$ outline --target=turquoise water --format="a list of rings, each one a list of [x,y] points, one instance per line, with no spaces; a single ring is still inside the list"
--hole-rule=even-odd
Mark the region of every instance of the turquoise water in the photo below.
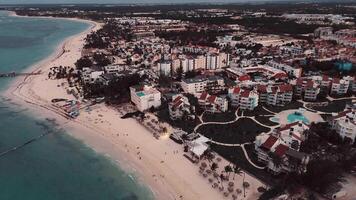
[[[288,115],[287,118],[288,123],[292,123],[297,121],[301,121],[307,124],[309,124],[310,123],[308,119],[302,114],[299,115],[294,113],[292,113]],[[270,121],[278,123],[280,122],[280,119],[277,117],[272,117],[271,116]]]
[[[67,135],[62,129],[51,122],[33,117],[25,108],[13,104],[0,96],[0,153],[17,145],[21,144],[46,132],[50,132],[50,134],[13,152],[0,157],[0,200],[7,200],[106,200],[153,199],[152,193],[144,186],[140,184],[129,174],[119,168],[107,158],[96,153],[81,142]],[[64,20],[43,19],[8,17],[6,12],[0,12],[0,72],[20,71],[51,54],[60,41],[69,36],[80,32],[87,28],[88,24]],[[11,79],[0,79],[0,91],[5,90]]]
[[[137,94],[140,98],[141,97],[146,95],[142,92],[138,92]]]
[[[298,121],[301,121],[307,124],[309,124],[309,120],[302,114],[298,114],[292,113],[288,115],[287,118],[288,122],[291,123]]]

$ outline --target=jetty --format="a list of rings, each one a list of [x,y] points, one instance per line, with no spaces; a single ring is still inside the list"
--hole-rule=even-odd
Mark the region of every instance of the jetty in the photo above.
[[[21,76],[30,76],[43,74],[40,71],[38,72],[32,72],[28,73],[14,72],[4,73],[0,73],[0,78],[5,78]]]

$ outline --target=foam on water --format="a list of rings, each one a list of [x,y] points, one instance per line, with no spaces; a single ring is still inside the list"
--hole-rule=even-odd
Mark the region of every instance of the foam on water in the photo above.
[[[153,199],[149,188],[141,185],[135,178],[121,169],[109,158],[99,154],[81,142],[68,135],[51,120],[38,119],[31,115],[27,109],[13,104],[5,98],[0,98],[0,153],[39,136],[47,131],[51,133],[34,142],[7,154],[0,158],[0,199],[23,200],[69,200],[130,199]],[[21,71],[50,55],[55,49],[57,45],[67,37],[85,30],[89,24],[65,20],[44,19],[11,17],[5,12],[0,12],[0,72]],[[5,90],[11,79],[0,79],[0,91]]]

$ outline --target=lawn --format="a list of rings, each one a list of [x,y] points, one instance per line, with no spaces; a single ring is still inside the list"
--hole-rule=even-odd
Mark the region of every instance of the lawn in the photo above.
[[[259,106],[257,107],[253,110],[252,111],[248,110],[246,110],[242,113],[244,113],[244,116],[253,116],[268,115],[273,115],[273,113],[271,113],[262,108],[262,106]]]
[[[342,112],[345,108],[346,104],[350,103],[352,101],[349,99],[346,99],[342,100],[335,100],[329,103],[328,106],[316,106],[312,108],[315,110],[325,112]]]
[[[273,185],[277,183],[278,181],[278,177],[272,175],[265,170],[258,169],[251,165],[247,160],[241,148],[242,147],[230,147],[211,144],[211,146],[212,150],[216,152],[223,157],[232,163],[233,163],[240,167],[245,171],[250,174],[254,176],[263,182],[269,185]],[[264,166],[264,165],[258,162],[256,156],[254,152],[254,144],[249,144],[251,145],[245,145],[246,150],[248,153],[251,160],[256,164],[260,166]]]
[[[255,116],[255,120],[256,120],[261,123],[268,126],[274,126],[278,125],[278,123],[270,121],[271,116],[265,117],[267,116]]]
[[[236,116],[235,115],[235,111],[228,111],[230,112],[218,113],[211,113],[205,112],[203,116],[203,121],[206,122],[225,122],[234,120]]]
[[[285,110],[296,109],[302,108],[303,106],[303,104],[299,102],[295,101],[291,102],[291,103],[284,106],[272,106],[266,105],[265,107],[269,110],[273,112],[277,113],[281,112]]]
[[[210,124],[204,125],[198,128],[197,132],[202,134],[207,137],[217,142],[233,144],[240,144],[248,142],[253,142],[256,136],[263,132],[267,132],[271,130],[256,123],[252,120],[248,118],[241,118],[236,122],[229,124]]]

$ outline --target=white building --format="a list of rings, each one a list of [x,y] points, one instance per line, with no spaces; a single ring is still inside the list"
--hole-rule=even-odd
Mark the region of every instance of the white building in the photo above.
[[[330,93],[333,94],[341,95],[345,95],[348,91],[350,85],[350,81],[347,79],[332,78],[334,79],[332,81]]]
[[[346,137],[351,139],[354,143],[355,142],[356,134],[356,111],[355,109],[351,109],[340,113],[337,115],[331,118],[330,123],[332,126],[332,128],[336,130],[344,140]]]
[[[302,68],[298,68],[294,67],[291,66],[286,64],[280,63],[274,61],[270,61],[266,64],[274,68],[281,70],[285,72],[290,76],[297,77],[295,78],[300,78],[302,74]]]
[[[220,77],[216,76],[207,76],[209,77],[201,76],[196,76],[198,77],[187,79],[183,79],[181,83],[181,86],[184,92],[192,94],[196,96],[201,93],[205,91],[218,91],[224,88],[225,84],[224,79]]]
[[[259,161],[267,165],[267,170],[274,174],[294,172],[302,173],[306,172],[306,167],[309,161],[309,157],[307,154],[300,152],[300,145],[306,138],[305,134],[304,136],[305,131],[309,129],[309,126],[301,122],[294,122],[283,127],[277,128],[270,134],[263,133],[257,136],[255,142],[255,149]],[[275,158],[279,158],[277,159],[280,160],[279,166],[274,162]]]
[[[85,84],[91,84],[97,81],[100,77],[102,75],[106,72],[102,71],[95,71],[90,68],[83,68],[82,73],[82,79]]]
[[[134,103],[138,110],[142,112],[149,109],[153,107],[156,108],[160,106],[161,104],[161,93],[156,89],[150,86],[145,85],[143,86],[140,85],[131,87],[130,88],[131,101]]]
[[[214,53],[212,54],[208,54],[206,57],[206,69],[209,70],[213,70],[218,69],[218,55]]]
[[[198,99],[199,105],[201,105],[205,111],[212,112],[212,113],[225,112],[228,110],[228,102],[226,98],[224,97],[214,95],[210,95],[206,92],[203,92]]]
[[[184,116],[189,117],[190,117],[192,110],[193,109],[189,102],[188,98],[185,96],[181,94],[177,94],[179,95],[175,95],[172,97],[172,101],[169,104],[169,110],[170,118],[173,120],[182,119]]]
[[[259,96],[257,92],[256,91],[244,90],[239,87],[234,87],[236,88],[230,88],[228,92],[228,94],[231,100],[232,106],[238,106],[240,109],[245,110],[252,110],[258,106],[259,98]]]
[[[284,106],[288,104],[292,101],[293,95],[293,89],[292,85],[288,84],[281,84],[283,85],[278,85],[274,86],[270,85],[266,86],[267,85],[259,85],[257,86],[257,90],[259,93],[259,99],[260,103],[266,103],[267,105],[278,106]]]
[[[158,70],[160,75],[171,76],[172,72],[172,62],[167,60],[165,61],[159,62],[158,65]]]

